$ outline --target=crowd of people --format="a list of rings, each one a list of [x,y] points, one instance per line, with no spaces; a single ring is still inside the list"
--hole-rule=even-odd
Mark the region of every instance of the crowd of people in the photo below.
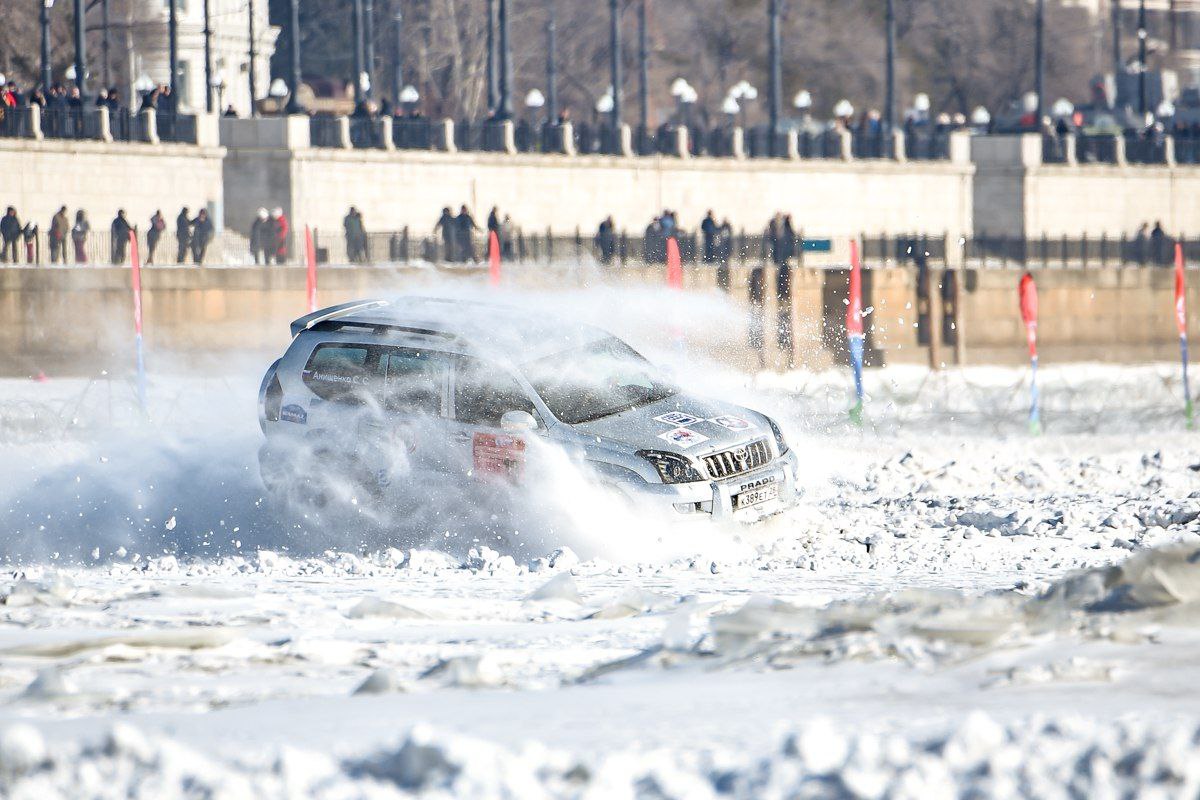
[[[0,86],[0,113],[36,106],[50,112],[61,109],[83,109],[88,105],[95,108],[106,108],[113,113],[129,107],[117,87],[101,88],[90,102],[86,105],[77,86],[67,87],[60,83],[53,83],[47,90],[40,87],[22,89],[15,81],[9,81]],[[169,85],[158,85],[141,94],[137,110],[154,109],[163,114],[176,113],[176,100]]]
[[[85,210],[76,210],[73,223],[67,206],[63,206],[52,216],[47,229],[48,261],[52,264],[87,264],[96,261],[89,250],[93,229]],[[22,222],[15,207],[9,206],[0,222],[0,262],[37,264],[41,259],[38,247],[40,227],[30,219]],[[199,209],[193,217],[185,206],[175,219],[176,263],[187,263],[189,256],[196,265],[204,264],[208,248],[215,238],[215,226],[206,208]],[[124,209],[119,209],[109,226],[109,259],[113,265],[124,265],[128,259],[131,233],[140,233],[139,227],[129,219]],[[161,210],[156,210],[146,225],[144,263],[148,265],[157,263],[159,246],[168,223]]]

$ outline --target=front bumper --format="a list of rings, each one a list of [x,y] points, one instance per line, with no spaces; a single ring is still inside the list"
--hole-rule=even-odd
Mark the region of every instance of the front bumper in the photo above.
[[[683,484],[663,484],[655,483],[623,484],[620,488],[630,494],[636,503],[678,519],[706,519],[722,521],[754,522],[781,512],[796,505],[801,495],[796,478],[799,461],[793,450],[775,459],[767,466],[727,480],[698,482]],[[734,509],[734,498],[742,493],[769,484],[778,485],[778,495],[774,500],[745,508]]]

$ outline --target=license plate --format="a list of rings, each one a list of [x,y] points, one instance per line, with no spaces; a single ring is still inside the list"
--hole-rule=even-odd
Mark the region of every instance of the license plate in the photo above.
[[[779,484],[770,484],[733,496],[733,508],[737,510],[759,505],[777,499],[779,492]]]

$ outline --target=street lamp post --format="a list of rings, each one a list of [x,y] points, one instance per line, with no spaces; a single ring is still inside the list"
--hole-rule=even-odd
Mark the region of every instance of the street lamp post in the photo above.
[[[208,113],[213,113],[214,108],[213,97],[214,80],[212,54],[212,37],[210,7],[210,0],[203,0],[203,19],[204,62],[206,90],[205,97],[205,108]]]
[[[498,20],[500,75],[500,87],[499,106],[496,118],[500,120],[510,120],[513,115],[513,64],[509,31],[509,0],[499,0],[497,22]]]
[[[1138,36],[1138,106],[1139,114],[1144,117],[1147,110],[1147,94],[1146,75],[1148,67],[1147,62],[1147,43],[1148,37],[1145,0],[1140,0],[1139,9],[1137,38]]]
[[[363,0],[353,0],[352,26],[353,44],[354,80],[354,98],[356,105],[361,104],[365,98],[363,87],[364,62],[363,37]]]
[[[487,0],[486,7],[487,12],[486,29],[486,67],[487,101],[488,111],[493,113],[498,109],[499,95],[499,90],[497,78],[495,20],[496,15],[495,0]]]
[[[301,64],[299,6],[299,0],[289,0],[290,73],[291,84],[289,97],[285,111],[289,114],[297,114],[304,113],[298,98],[301,83]],[[173,4],[175,0],[170,0]]]
[[[639,87],[640,123],[643,131],[649,128],[648,66],[647,4],[650,0],[641,0],[638,11],[639,61]]]
[[[1035,45],[1036,71],[1036,81],[1035,92],[1037,96],[1037,115],[1036,126],[1040,127],[1045,113],[1045,53],[1044,38],[1045,16],[1045,0],[1037,0],[1036,11],[1036,41]]]
[[[223,70],[218,70],[210,79],[210,84],[211,90],[215,92],[217,96],[217,108],[222,109],[225,103],[224,94],[227,86]]]
[[[74,0],[74,15],[75,23],[74,30],[75,58],[74,62],[75,72],[75,83],[79,91],[81,99],[86,100],[87,89],[86,84],[86,63],[85,0]]]
[[[374,93],[375,59],[374,34],[374,5],[373,0],[364,0],[364,53],[366,80],[365,92],[368,99],[373,99]]]
[[[553,125],[557,122],[558,110],[556,52],[557,27],[556,22],[556,7],[555,0],[547,0],[548,17],[546,29],[547,43],[547,59],[546,63],[547,77],[547,94],[546,98],[547,118],[547,124]]]
[[[884,127],[885,135],[890,136],[895,126],[896,112],[896,22],[894,0],[887,0],[886,9],[886,46],[887,52],[885,114]]]
[[[403,14],[397,2],[393,12],[394,45],[393,82],[394,97],[398,111],[401,101],[401,96],[404,87],[403,64]]]
[[[102,48],[102,76],[104,87],[111,87],[110,33],[109,14],[109,0],[101,0]]]
[[[769,88],[769,144],[768,151],[771,156],[781,155],[778,151],[778,136],[781,111],[782,83],[780,17],[779,0],[769,0],[769,51],[770,65]]]
[[[177,104],[179,99],[178,94],[178,0],[167,0],[169,9],[168,26],[169,48],[169,79],[168,83],[171,91],[172,103]]]
[[[250,117],[258,117],[257,99],[256,62],[257,57],[255,7],[254,0],[248,0],[248,39],[249,43],[248,60],[248,73],[250,109]]]
[[[1121,0],[1109,0],[1111,8],[1110,8],[1112,36],[1112,52],[1114,81],[1119,81],[1123,66],[1121,39]]]
[[[622,100],[623,96],[622,85],[621,56],[621,34],[619,22],[619,5],[618,0],[610,0],[610,62],[612,89],[612,101],[611,124],[615,136],[621,125],[622,119]]]
[[[50,50],[50,13],[54,0],[43,0],[40,16],[41,40],[41,79],[43,92],[48,93],[52,80],[52,68]]]

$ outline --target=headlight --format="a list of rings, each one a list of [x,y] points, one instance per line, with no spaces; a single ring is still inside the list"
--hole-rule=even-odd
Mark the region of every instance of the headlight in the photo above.
[[[638,455],[653,464],[657,470],[664,484],[678,484],[704,481],[704,479],[693,466],[689,460],[682,456],[658,451],[644,450],[638,451]]]
[[[775,421],[768,417],[767,420],[772,430],[777,446],[779,455],[783,455],[787,453],[789,449],[781,430]]]

